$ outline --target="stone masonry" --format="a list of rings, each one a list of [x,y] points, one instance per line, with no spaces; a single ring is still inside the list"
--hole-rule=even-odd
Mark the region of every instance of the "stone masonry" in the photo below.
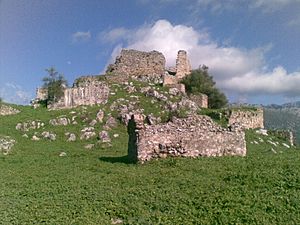
[[[178,79],[182,79],[183,78],[187,75],[191,73],[191,66],[189,60],[187,56],[187,52],[183,50],[179,50],[178,53],[176,61],[176,76]]]
[[[74,82],[74,84],[72,88],[66,88],[64,91],[64,95],[62,99],[58,102],[50,106],[49,108],[70,108],[75,107],[81,105],[91,105],[104,104],[107,102],[109,95],[109,88],[107,84],[105,82],[97,80],[97,78],[95,77],[90,76],[88,77],[84,77],[80,78]],[[77,81],[80,80],[80,82]]]
[[[121,75],[134,76],[146,76],[153,77],[162,76],[165,71],[165,58],[163,54],[157,51],[145,52],[134,50],[129,50],[123,49],[120,54],[116,59],[115,63],[108,66],[107,73],[112,73]]]
[[[231,131],[221,127],[212,121],[212,119],[206,116],[200,115],[192,115],[187,118],[174,118],[169,122],[165,124],[151,125],[144,125],[144,117],[141,115],[133,115],[128,128],[129,137],[128,150],[129,156],[137,161],[144,162],[153,159],[179,156],[184,157],[215,156],[235,155],[242,156],[246,156],[246,148],[245,135],[244,131],[240,130]]]
[[[246,129],[264,128],[264,116],[263,109],[259,109],[255,110],[233,110],[229,118],[229,125],[231,126],[238,125]]]
[[[172,67],[168,69],[163,78],[163,85],[166,86],[172,87],[172,85],[177,84],[179,83],[181,79],[182,79],[187,75],[191,73],[191,67],[187,54],[187,52],[183,50],[179,50],[177,56],[176,63],[176,67],[174,68]]]

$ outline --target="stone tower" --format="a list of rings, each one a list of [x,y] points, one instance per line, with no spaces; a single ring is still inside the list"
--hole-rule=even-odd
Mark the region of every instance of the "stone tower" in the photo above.
[[[179,79],[181,79],[186,76],[186,75],[191,73],[191,66],[187,56],[187,52],[183,50],[179,50],[178,53],[176,61],[176,77]]]

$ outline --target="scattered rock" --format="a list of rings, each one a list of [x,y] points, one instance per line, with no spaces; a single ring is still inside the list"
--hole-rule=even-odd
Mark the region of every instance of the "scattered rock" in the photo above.
[[[114,134],[113,137],[117,138],[118,136],[119,138],[119,134]]]
[[[283,146],[287,148],[291,148],[290,147],[288,144],[284,143],[282,143]]]
[[[135,87],[133,86],[127,86],[123,89],[125,90],[129,93],[132,93],[137,91]]]
[[[9,153],[16,142],[16,141],[8,136],[0,136],[0,153],[1,153],[4,155],[10,154]]]
[[[43,131],[45,132],[41,132],[43,133],[41,134],[44,139],[48,139],[52,141],[55,141],[56,139],[56,134],[46,131]]]
[[[27,134],[23,134],[22,137],[27,138],[28,138],[28,135]]]
[[[266,141],[276,147],[278,145],[276,143],[270,140],[268,140]]]
[[[94,144],[88,144],[83,147],[86,149],[92,149],[94,146]]]
[[[160,117],[156,117],[152,115],[154,114],[151,114],[147,116],[146,119],[149,124],[149,125],[153,125],[158,124],[161,122],[161,118]]]
[[[255,131],[257,132],[255,133],[263,135],[268,136],[268,131],[265,129],[260,129]]]
[[[19,123],[16,125],[16,130],[19,130],[25,132],[31,130],[38,129],[42,127],[44,127],[44,123],[40,121],[25,121],[27,122]]]
[[[93,119],[95,120],[93,120],[88,124],[91,126],[95,126],[97,124],[97,120]]]
[[[167,101],[168,99],[165,95],[161,94],[153,88],[147,89],[149,90],[145,89],[146,90],[148,91],[144,92],[142,91],[143,89],[142,87],[141,92],[145,94],[146,96],[155,98],[160,101]]]
[[[64,117],[60,117],[60,118],[51,119],[49,122],[49,124],[53,125],[54,126],[62,126],[60,125],[64,126],[68,126],[66,125],[70,124],[70,120],[68,118]]]
[[[62,152],[58,155],[61,157],[63,157],[67,156],[67,153],[66,152]]]
[[[65,133],[65,136],[67,136],[67,141],[70,142],[76,141],[76,135],[73,133]]]
[[[176,88],[170,88],[168,93],[171,95],[174,95],[175,96],[180,94],[181,93],[180,90],[179,90]]]
[[[118,218],[116,219],[111,219],[111,224],[115,225],[116,224],[122,224],[123,222],[124,221]]]
[[[97,114],[96,118],[101,124],[103,122],[104,114],[103,110],[100,109]]]
[[[194,111],[198,110],[198,108],[197,104],[193,101],[189,99],[185,98],[183,98],[178,104],[178,108],[181,109],[189,109],[191,111],[196,112]]]
[[[33,135],[31,139],[31,140],[35,141],[39,141],[41,139],[35,135]]]
[[[20,113],[20,111],[10,106],[2,104],[0,107],[0,114],[1,116],[12,115]]]
[[[95,130],[94,127],[87,127],[81,130],[81,134],[80,139],[83,140],[87,140],[95,136],[96,136],[96,134],[94,130]]]
[[[107,131],[101,131],[99,134],[99,138],[103,143],[107,143],[112,141],[111,140]]]
[[[105,126],[109,128],[113,128],[117,126],[117,122],[115,118],[111,116],[110,115],[106,122]]]

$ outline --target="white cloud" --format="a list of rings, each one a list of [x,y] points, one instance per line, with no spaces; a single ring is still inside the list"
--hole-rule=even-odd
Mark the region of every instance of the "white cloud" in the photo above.
[[[73,43],[82,42],[88,41],[91,37],[91,32],[89,31],[85,32],[79,31],[72,34],[72,41]]]
[[[131,31],[125,28],[121,27],[117,28],[115,28],[111,30],[107,31],[102,31],[104,32],[99,33],[98,38],[100,41],[110,43],[115,43],[115,42],[128,37],[129,36]]]
[[[219,45],[210,38],[207,32],[197,31],[191,27],[183,25],[173,25],[166,20],[158,20],[155,24],[146,26],[133,30],[126,38],[127,43],[126,48],[131,48],[146,51],[157,50],[161,52],[166,56],[167,66],[174,65],[178,49],[183,49],[187,51],[193,68],[198,68],[198,66],[204,64],[208,66],[216,81],[218,86],[228,93],[234,93],[243,95],[250,94],[278,94],[286,96],[293,96],[300,95],[300,71],[289,74],[284,68],[279,66],[273,69],[273,71],[268,71],[268,66],[265,61],[264,54],[272,47],[269,45],[261,48],[253,49],[244,49]],[[118,45],[115,49],[112,56],[113,58],[122,46]]]
[[[21,86],[13,83],[5,83],[4,85],[0,86],[0,96],[5,102],[19,104],[29,104],[30,100],[32,99],[32,95],[24,90]]]

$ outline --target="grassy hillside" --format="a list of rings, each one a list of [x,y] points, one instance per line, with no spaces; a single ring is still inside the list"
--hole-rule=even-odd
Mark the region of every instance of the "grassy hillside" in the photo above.
[[[97,138],[85,141],[78,139],[74,142],[66,142],[64,132],[73,132],[77,134],[88,122],[79,121],[77,125],[53,126],[48,123],[50,119],[62,115],[69,117],[74,114],[86,118],[94,118],[100,107],[80,107],[74,110],[48,111],[44,109],[34,110],[28,107],[16,107],[22,111],[16,115],[0,117],[0,134],[13,137],[17,142],[9,156],[0,155],[0,224],[110,224],[120,222],[124,224],[300,224],[300,151],[293,148],[287,148],[282,144],[287,142],[268,136],[262,136],[250,130],[247,134],[248,157],[197,158],[199,159],[173,158],[147,163],[143,165],[131,164],[127,157],[127,130],[122,124],[109,131],[110,135],[119,134],[116,138],[112,137],[112,146],[97,145]],[[23,132],[15,130],[17,122],[40,119],[46,125],[42,128],[26,132],[30,138],[23,137]],[[36,132],[46,131],[55,132],[58,138],[54,141],[46,140],[32,141],[30,137]],[[89,150],[83,147],[90,143],[95,143],[95,147]],[[101,131],[103,125],[97,124],[94,129]],[[65,152],[66,156],[60,157],[60,152]],[[154,109],[148,106],[149,111]],[[111,104],[115,101],[110,99]]]
[[[280,108],[265,108],[264,111],[265,121],[265,125],[267,129],[287,129],[292,130],[295,134],[297,143],[300,144],[300,108],[288,108],[282,107]]]

